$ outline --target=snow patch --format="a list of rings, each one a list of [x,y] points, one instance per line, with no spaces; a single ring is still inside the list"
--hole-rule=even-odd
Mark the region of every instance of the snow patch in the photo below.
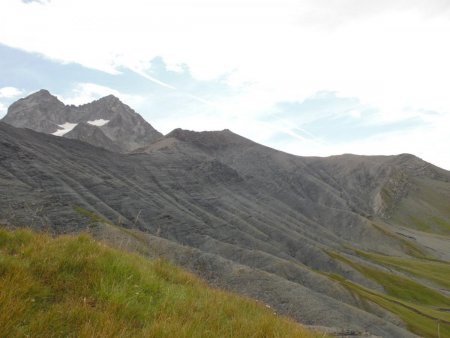
[[[108,123],[111,120],[98,119],[97,120],[89,121],[87,121],[87,123],[95,126],[99,126],[99,127],[104,125]]]
[[[67,122],[61,125],[58,125],[58,127],[63,128],[56,131],[57,132],[52,133],[52,135],[58,136],[62,136],[69,132],[74,128],[76,127],[78,123],[69,123]]]

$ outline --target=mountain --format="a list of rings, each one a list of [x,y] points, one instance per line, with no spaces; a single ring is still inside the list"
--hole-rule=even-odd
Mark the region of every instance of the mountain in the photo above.
[[[2,121],[19,128],[27,128],[53,135],[79,139],[85,142],[113,151],[127,152],[148,144],[161,137],[161,133],[157,131],[137,113],[114,96],[110,95],[90,103],[81,106],[65,105],[46,90],[41,90],[17,101],[10,106],[6,115]]]
[[[448,282],[450,273],[450,173],[412,155],[380,156],[341,155],[326,158],[293,156],[258,144],[230,131],[195,132],[178,129],[126,154],[102,149],[76,139],[57,137],[0,123],[0,222],[12,226],[24,225],[60,234],[87,231],[106,243],[152,257],[165,257],[200,275],[210,283],[260,300],[304,324],[340,328],[387,337],[437,336],[437,322],[442,336],[450,332],[450,286]],[[72,130],[82,136],[85,130]]]

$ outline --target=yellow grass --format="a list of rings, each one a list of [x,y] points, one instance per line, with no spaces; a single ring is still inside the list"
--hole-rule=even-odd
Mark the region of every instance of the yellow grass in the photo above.
[[[252,300],[210,287],[200,279],[162,260],[149,260],[141,256],[122,252],[96,242],[87,235],[59,237],[55,238],[25,230],[9,231],[0,229],[0,337],[217,337],[317,337],[293,321],[273,314],[271,310]]]

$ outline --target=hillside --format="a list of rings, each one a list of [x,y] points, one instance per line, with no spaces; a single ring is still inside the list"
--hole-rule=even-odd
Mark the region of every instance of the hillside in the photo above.
[[[272,310],[251,300],[209,287],[206,283],[162,260],[149,260],[139,256],[118,251],[97,242],[87,235],[52,237],[25,230],[11,231],[0,229],[0,337],[213,337],[312,337],[316,336],[291,320],[275,315]]]
[[[383,337],[438,337],[437,327],[443,332],[449,329],[448,306],[450,290],[448,283],[450,254],[450,173],[409,154],[386,156],[358,156],[349,154],[324,158],[295,156],[260,145],[228,130],[200,132],[178,129],[128,153],[109,151],[82,141],[85,136],[102,140],[94,127],[80,123],[74,139],[49,135],[0,123],[0,223],[16,226],[24,225],[58,234],[88,231],[97,239],[152,257],[164,257],[200,275],[212,284],[259,300],[302,323],[366,332]]]

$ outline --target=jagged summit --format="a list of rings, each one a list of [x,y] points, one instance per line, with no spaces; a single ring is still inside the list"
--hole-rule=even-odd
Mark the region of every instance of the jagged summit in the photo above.
[[[45,96],[49,96],[56,97],[52,95],[48,90],[44,89],[40,89],[40,90],[30,95],[29,97]]]
[[[78,106],[66,105],[47,90],[43,89],[17,101],[10,106],[6,115],[2,121],[19,128],[27,128],[53,135],[73,138],[77,138],[76,135],[80,135],[80,140],[110,150],[117,150],[123,152],[128,152],[146,145],[161,137],[161,133],[156,130],[131,108],[114,95],[109,95],[89,103]],[[85,127],[75,132],[70,132],[81,123],[88,124],[92,127]],[[92,128],[100,129],[102,133],[94,132]]]
[[[99,99],[99,100],[112,101],[120,101],[120,99],[112,94],[110,94],[106,96]]]
[[[124,103],[117,97],[112,94],[105,96],[86,104],[85,104],[81,106],[105,104],[108,105],[120,105],[128,107],[129,106]]]
[[[19,103],[19,101],[22,105],[25,101],[29,104],[33,103],[36,104],[42,105],[57,104],[63,107],[64,103],[59,100],[56,96],[52,95],[49,91],[45,89],[41,89],[41,90],[31,94],[24,98],[20,99],[16,102],[11,105],[13,106]]]
[[[36,131],[49,133],[57,130],[59,124],[65,123],[67,120],[64,110],[65,106],[57,97],[52,95],[46,90],[41,90],[17,101],[12,104],[9,108],[6,115],[2,120],[4,122],[17,127],[22,127],[32,129]]]

